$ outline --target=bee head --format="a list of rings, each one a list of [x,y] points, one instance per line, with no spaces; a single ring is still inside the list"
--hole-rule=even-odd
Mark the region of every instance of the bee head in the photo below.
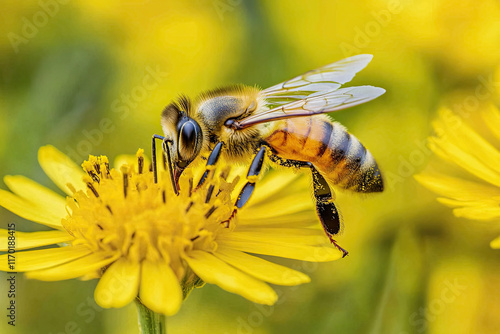
[[[189,116],[190,104],[188,98],[181,98],[179,102],[170,104],[162,113],[162,125],[168,145],[168,150],[163,153],[170,154],[170,160],[172,164],[173,173],[175,182],[178,188],[178,181],[183,171],[199,154],[203,145],[203,133],[201,128],[196,120]]]

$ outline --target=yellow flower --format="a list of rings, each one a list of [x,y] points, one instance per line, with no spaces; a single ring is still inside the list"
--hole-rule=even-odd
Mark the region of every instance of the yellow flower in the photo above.
[[[306,261],[322,262],[339,259],[343,254],[330,245],[315,217],[307,180],[288,172],[280,172],[259,182],[249,206],[233,214],[233,204],[244,180],[244,170],[223,164],[212,172],[208,180],[198,190],[193,187],[204,169],[186,170],[181,181],[181,193],[177,197],[173,192],[166,171],[159,172],[159,184],[154,184],[152,172],[145,165],[142,150],[138,152],[134,163],[124,164],[118,169],[110,169],[107,157],[92,157],[82,165],[84,171],[54,147],[46,146],[39,149],[39,161],[46,174],[67,194],[66,199],[46,188],[22,176],[6,176],[4,180],[12,192],[0,190],[0,205],[22,217],[55,229],[42,232],[15,232],[15,263],[8,261],[8,254],[0,255],[0,270],[26,272],[26,277],[48,281],[55,281],[75,278],[88,279],[100,278],[95,293],[95,300],[102,307],[123,307],[137,298],[152,311],[168,315],[175,314],[191,289],[205,282],[215,284],[228,291],[236,293],[256,303],[273,304],[277,299],[277,294],[267,283],[282,285],[296,285],[311,281],[307,275],[247,253],[268,255]],[[8,251],[9,230],[0,230],[0,251]],[[38,247],[57,244],[54,248],[27,250]]]
[[[440,203],[453,208],[454,216],[477,220],[498,220],[500,216],[500,153],[499,149],[486,140],[463,121],[464,120],[447,109],[443,108],[439,112],[439,118],[433,124],[437,136],[429,138],[429,146],[433,152],[441,158],[454,164],[472,175],[471,180],[429,172],[415,176],[420,183],[441,196],[437,199]],[[485,124],[491,131],[494,137],[500,139],[500,111],[496,107],[491,105],[480,113]],[[500,249],[500,236],[491,242],[491,247]]]

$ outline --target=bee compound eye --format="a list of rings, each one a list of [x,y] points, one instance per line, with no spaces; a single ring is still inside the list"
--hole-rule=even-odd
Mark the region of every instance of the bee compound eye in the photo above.
[[[193,160],[199,152],[198,141],[199,143],[199,136],[201,136],[201,130],[198,124],[193,120],[187,120],[181,127],[179,133],[179,141],[178,146],[179,150],[179,155],[182,160],[189,161]]]

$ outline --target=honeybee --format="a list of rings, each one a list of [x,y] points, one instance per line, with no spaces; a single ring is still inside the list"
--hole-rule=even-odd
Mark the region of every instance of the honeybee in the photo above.
[[[208,155],[206,171],[198,185],[203,184],[210,168],[222,156],[231,161],[251,161],[247,176],[247,182],[241,191],[235,203],[235,210],[243,207],[253,193],[256,178],[260,172],[266,156],[273,162],[286,167],[307,167],[312,173],[317,215],[329,239],[346,256],[347,252],[332,239],[341,231],[340,215],[334,203],[335,198],[331,186],[364,193],[381,192],[384,187],[381,172],[371,153],[351,134],[340,124],[331,120],[325,113],[341,110],[372,100],[386,92],[382,88],[367,86],[340,88],[342,84],[348,82],[371,61],[373,55],[356,55],[322,67],[263,90],[248,86],[238,85],[221,88],[203,93],[193,101],[183,96],[166,107],[161,116],[161,123],[165,136],[153,135],[153,160],[154,176],[156,182],[156,158],[155,139],[162,140],[164,157],[168,165],[174,189],[178,194],[179,188],[179,179],[184,170],[200,155]]]

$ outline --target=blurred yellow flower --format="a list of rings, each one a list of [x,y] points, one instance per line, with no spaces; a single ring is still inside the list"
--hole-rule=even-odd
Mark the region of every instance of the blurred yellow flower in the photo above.
[[[15,252],[15,263],[8,260],[8,254],[0,255],[0,270],[26,272],[27,277],[47,281],[55,281],[75,278],[88,279],[100,278],[94,296],[97,303],[104,308],[125,306],[136,298],[152,311],[167,315],[175,314],[191,289],[205,282],[216,284],[225,290],[236,293],[254,302],[269,305],[276,302],[278,295],[267,283],[282,285],[296,285],[311,281],[307,275],[249,254],[254,253],[315,262],[329,261],[341,258],[342,253],[331,246],[316,220],[307,186],[308,181],[288,172],[277,173],[259,183],[251,205],[241,210],[233,217],[233,203],[238,193],[241,169],[230,167],[222,163],[200,189],[193,189],[195,174],[204,170],[187,170],[181,181],[181,194],[174,196],[166,171],[160,172],[158,185],[154,183],[152,174],[145,165],[143,151],[139,150],[133,163],[122,164],[120,169],[111,169],[107,157],[92,157],[82,164],[83,170],[54,147],[46,146],[39,149],[39,161],[46,174],[68,195],[66,199],[46,188],[22,176],[5,176],[5,182],[12,192],[0,190],[0,205],[20,216],[55,229],[42,232],[14,232],[16,251],[56,244],[60,247]],[[7,251],[9,230],[0,230],[0,251]]]
[[[433,152],[441,158],[458,166],[474,176],[475,180],[468,180],[436,173],[425,173],[414,176],[421,184],[440,195],[438,202],[453,208],[454,216],[477,220],[498,220],[500,216],[500,153],[499,149],[486,140],[469,126],[458,116],[448,109],[444,108],[439,111],[439,117],[433,124],[436,136],[429,138],[429,146]],[[496,138],[500,139],[500,112],[497,107],[492,105],[482,110],[481,115],[485,124]],[[500,236],[491,242],[491,247],[500,249]]]

